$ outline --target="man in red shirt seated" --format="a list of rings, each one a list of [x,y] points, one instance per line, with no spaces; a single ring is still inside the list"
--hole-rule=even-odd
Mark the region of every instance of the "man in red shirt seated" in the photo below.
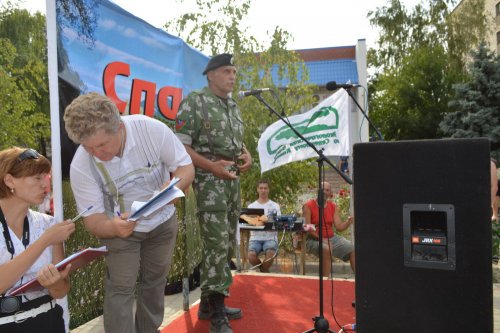
[[[329,200],[333,197],[331,186],[328,182],[323,182],[324,200],[323,224],[322,236],[323,240],[322,251],[322,266],[323,276],[328,277],[330,276],[332,256],[339,258],[344,261],[349,261],[353,272],[355,269],[355,263],[354,246],[350,241],[341,236],[335,234],[335,230],[340,231],[347,229],[350,225],[354,223],[354,218],[350,217],[345,221],[341,220],[340,215],[337,209],[335,203]],[[318,226],[319,222],[319,208],[317,199],[312,199],[303,204],[303,215],[306,224],[313,224]],[[319,255],[319,242],[318,237],[319,229],[317,228],[314,230],[309,229],[306,247],[308,253]]]

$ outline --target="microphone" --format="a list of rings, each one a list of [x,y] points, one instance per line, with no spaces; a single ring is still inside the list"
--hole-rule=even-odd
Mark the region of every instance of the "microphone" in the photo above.
[[[270,91],[272,89],[268,88],[260,88],[262,89],[257,89],[245,91],[239,91],[238,96],[241,98],[247,97],[248,96],[257,95],[261,93],[266,91]]]
[[[343,84],[338,84],[334,81],[331,81],[326,84],[326,89],[330,91],[336,90],[340,88],[349,89],[349,88],[361,86],[357,84],[351,84],[347,83]]]

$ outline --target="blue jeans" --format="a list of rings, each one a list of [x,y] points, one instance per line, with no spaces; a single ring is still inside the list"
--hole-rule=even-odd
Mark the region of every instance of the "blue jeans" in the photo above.
[[[277,242],[274,240],[265,240],[261,241],[257,240],[253,240],[249,242],[249,251],[253,251],[254,252],[258,255],[259,253],[263,251],[264,253],[268,250],[272,250],[275,252],[278,246]]]

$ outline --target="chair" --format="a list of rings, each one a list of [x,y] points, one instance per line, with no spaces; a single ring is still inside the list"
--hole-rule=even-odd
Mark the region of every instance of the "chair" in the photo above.
[[[293,237],[292,245],[293,245],[295,255],[299,255],[300,257],[300,274],[302,275],[306,275],[306,247],[307,233],[305,232],[299,231],[301,232],[295,232],[292,237]]]

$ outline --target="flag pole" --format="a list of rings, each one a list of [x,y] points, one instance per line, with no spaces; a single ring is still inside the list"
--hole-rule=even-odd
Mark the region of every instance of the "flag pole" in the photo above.
[[[52,173],[52,190],[54,209],[54,216],[56,221],[63,221],[63,217],[62,173],[61,154],[60,126],[59,105],[58,73],[57,60],[57,39],[56,16],[56,0],[46,0],[46,25],[47,47],[48,70],[49,92],[51,131],[51,151]],[[69,332],[69,310],[67,296],[56,301],[63,307],[63,315],[66,331]]]
[[[56,17],[56,7],[55,0],[46,0],[47,43],[49,92],[50,100],[51,139],[52,173],[52,183],[54,210],[54,214],[56,221],[63,221],[63,216],[62,180],[61,153],[60,128],[59,103],[58,80],[57,55],[57,40]]]

